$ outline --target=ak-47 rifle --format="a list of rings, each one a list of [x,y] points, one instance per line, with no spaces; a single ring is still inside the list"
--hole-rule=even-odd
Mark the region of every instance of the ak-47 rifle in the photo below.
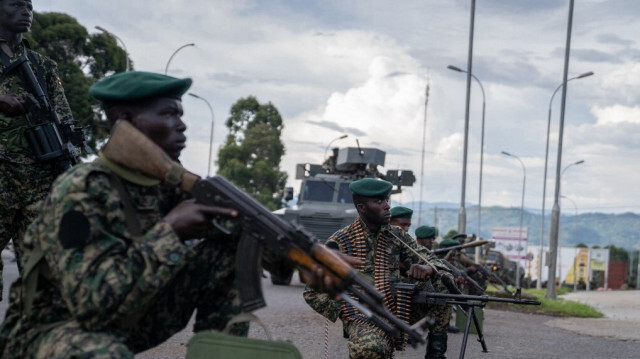
[[[30,94],[24,100],[23,105],[27,111],[25,115],[29,127],[25,132],[27,141],[35,156],[36,162],[49,162],[53,163],[57,172],[62,172],[76,164],[80,154],[78,149],[82,148],[88,153],[92,152],[87,145],[83,128],[77,128],[71,123],[62,123],[50,102],[46,93],[37,79],[30,65],[30,61],[26,54],[7,66],[4,72],[4,77],[12,71],[17,71]]]
[[[318,243],[312,235],[301,228],[276,216],[259,203],[222,177],[216,176],[204,179],[184,169],[179,163],[172,161],[164,151],[128,122],[119,120],[112,129],[109,141],[102,150],[102,155],[112,161],[138,171],[146,175],[182,189],[191,195],[200,203],[237,210],[238,216],[233,220],[241,231],[237,252],[243,254],[236,256],[237,280],[240,298],[246,311],[252,311],[266,306],[261,289],[261,251],[264,246],[273,254],[282,256],[284,260],[303,270],[310,271],[315,265],[322,268],[338,287],[343,299],[356,307],[375,324],[392,335],[399,335],[404,332],[417,342],[424,343],[424,339],[418,328],[409,326],[390,312],[383,304],[383,297],[367,279],[349,265],[332,250]],[[226,227],[218,226],[224,232]],[[357,300],[351,298],[349,294],[353,295]]]
[[[440,254],[445,253],[452,250],[456,250],[474,247],[480,246],[488,243],[488,241],[484,240],[477,240],[479,241],[474,241],[467,243],[449,247],[439,248],[432,251],[436,254]]]

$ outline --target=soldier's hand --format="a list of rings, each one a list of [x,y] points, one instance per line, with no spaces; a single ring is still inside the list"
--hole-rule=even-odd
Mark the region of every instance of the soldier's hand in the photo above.
[[[430,265],[412,264],[408,271],[407,270],[407,275],[410,277],[421,280],[433,274],[434,272],[433,268]]]
[[[0,96],[0,111],[7,116],[12,117],[18,116],[27,113],[19,97],[13,94],[4,94]]]
[[[196,203],[195,200],[186,200],[180,203],[167,214],[164,219],[170,224],[180,239],[184,240],[200,238],[204,236],[209,228],[212,220],[219,215],[233,217],[237,216],[237,211],[226,208],[205,205]]]
[[[331,275],[320,266],[315,263],[311,271],[301,271],[301,280],[311,287],[318,291],[327,293],[328,294],[335,299],[340,299],[338,293],[344,288],[341,288],[342,284],[337,277]],[[353,267],[357,267],[361,265],[361,261],[336,250],[331,250],[343,260]]]
[[[466,284],[466,279],[462,276],[456,276],[455,279],[454,279],[457,284]]]

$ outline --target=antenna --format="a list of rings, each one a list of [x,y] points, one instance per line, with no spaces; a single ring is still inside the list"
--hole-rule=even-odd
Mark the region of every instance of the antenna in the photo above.
[[[356,142],[358,149],[360,157],[361,156],[365,155],[364,154],[364,153],[361,148],[359,142],[358,138],[356,138]]]

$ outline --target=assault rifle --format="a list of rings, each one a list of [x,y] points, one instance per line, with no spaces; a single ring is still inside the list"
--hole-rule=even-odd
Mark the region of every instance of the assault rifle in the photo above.
[[[481,344],[483,352],[488,352],[487,348],[478,319],[475,312],[475,308],[484,308],[488,302],[498,302],[522,305],[541,305],[540,301],[522,298],[520,287],[511,298],[494,297],[485,295],[474,295],[454,294],[436,293],[424,290],[412,284],[402,284],[404,290],[410,290],[413,286],[413,292],[411,296],[413,303],[421,303],[429,305],[458,305],[463,311],[467,318],[465,329],[460,352],[460,359],[464,359],[464,355],[471,322],[474,323],[478,336],[478,340]]]
[[[17,70],[29,94],[25,99],[23,105],[27,111],[26,116],[28,127],[25,133],[27,141],[35,156],[35,160],[40,163],[47,162],[53,163],[57,172],[62,172],[76,164],[80,154],[78,148],[83,148],[87,153],[91,153],[91,149],[87,146],[83,128],[75,128],[72,123],[62,123],[49,101],[47,94],[38,81],[30,65],[30,61],[27,56],[23,55],[6,68],[4,73],[8,74],[12,71]]]
[[[182,189],[193,196],[200,203],[237,210],[238,216],[232,220],[241,231],[236,258],[236,278],[239,289],[239,295],[245,311],[252,311],[266,306],[261,289],[261,251],[264,246],[273,254],[281,256],[283,260],[307,272],[315,265],[320,266],[337,285],[343,299],[356,307],[375,324],[392,335],[401,335],[403,331],[416,342],[425,343],[424,339],[417,327],[411,327],[392,314],[383,304],[383,297],[367,279],[349,265],[333,251],[318,243],[312,235],[301,228],[276,216],[259,203],[222,177],[216,176],[204,179],[184,169],[180,164],[171,160],[165,152],[127,121],[118,121],[112,130],[109,141],[101,151],[103,156],[112,161],[138,171],[146,175]],[[218,228],[223,231],[228,231],[228,226],[220,225],[226,220],[221,218],[216,222]]]
[[[439,248],[432,251],[436,254],[440,254],[445,253],[452,250],[456,250],[480,246],[488,243],[488,241],[484,240],[477,240],[479,241],[474,241],[467,243],[449,247]]]

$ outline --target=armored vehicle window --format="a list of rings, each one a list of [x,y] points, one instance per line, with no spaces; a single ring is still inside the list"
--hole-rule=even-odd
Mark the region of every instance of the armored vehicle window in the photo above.
[[[349,188],[349,183],[340,183],[339,187],[338,198],[338,203],[344,204],[349,203],[353,203],[353,199],[351,190]]]
[[[333,198],[334,188],[335,183],[331,182],[323,181],[306,181],[304,185],[303,196],[303,201],[332,202]]]

